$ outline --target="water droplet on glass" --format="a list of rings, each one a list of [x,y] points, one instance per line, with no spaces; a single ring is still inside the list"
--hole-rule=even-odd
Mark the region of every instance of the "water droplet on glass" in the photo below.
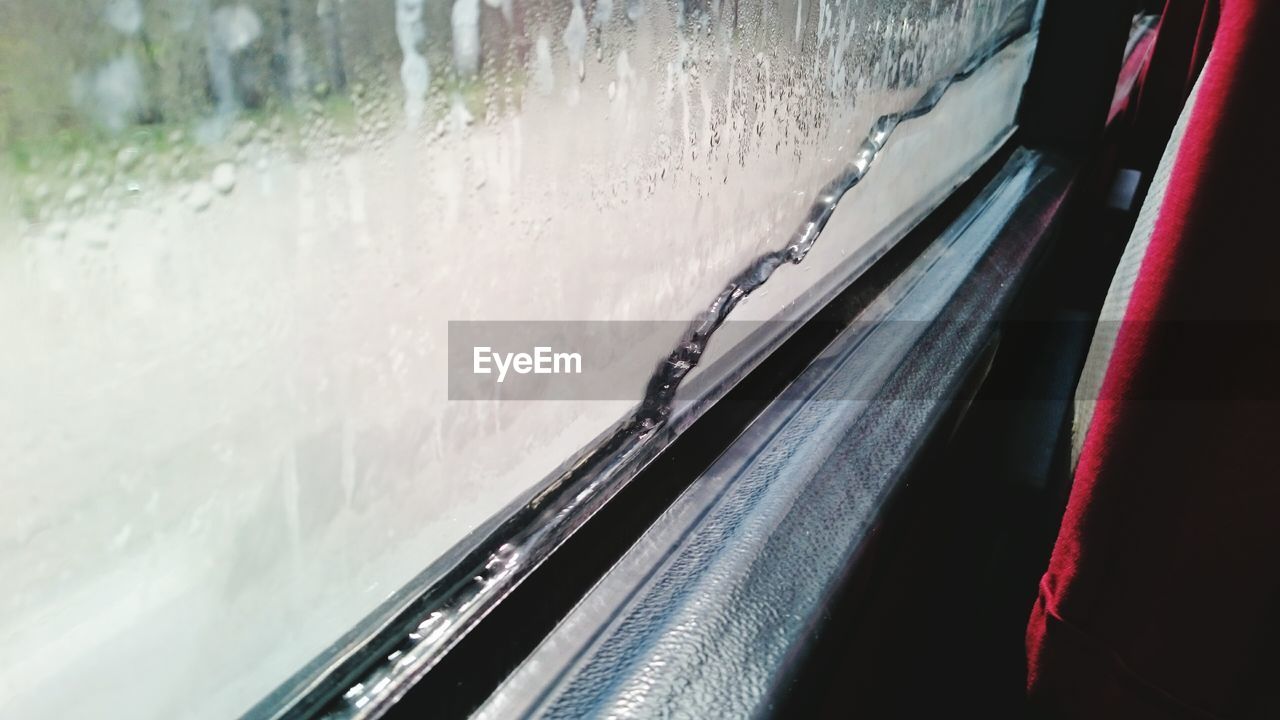
[[[65,202],[70,205],[75,205],[85,200],[88,194],[88,189],[85,183],[78,181],[71,184],[66,191],[64,195]]]
[[[234,164],[229,162],[224,162],[217,165],[214,169],[211,176],[211,183],[213,188],[224,195],[230,193],[234,187],[236,182],[236,169]]]
[[[209,185],[203,182],[198,182],[193,184],[187,197],[188,204],[193,210],[198,212],[207,209],[213,201],[213,192]]]

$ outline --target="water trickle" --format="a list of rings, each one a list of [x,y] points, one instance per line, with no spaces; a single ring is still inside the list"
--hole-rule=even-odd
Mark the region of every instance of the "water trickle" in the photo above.
[[[455,0],[451,14],[452,40],[455,68],[461,78],[471,78],[478,72],[481,54],[480,41],[480,0]]]
[[[580,0],[574,0],[568,24],[562,34],[562,40],[568,54],[568,58],[571,70],[577,76],[580,81],[585,78],[585,55],[587,36],[587,28],[584,11]]]
[[[419,47],[426,35],[426,27],[422,17],[424,0],[396,0],[395,15],[395,28],[403,59],[400,70],[400,78],[404,94],[404,111],[408,127],[417,127],[425,112],[427,90],[430,84],[431,73],[427,59]]]
[[[555,84],[554,70],[550,42],[546,36],[540,34],[535,41],[535,49],[533,63],[533,74],[534,88],[543,95],[548,95],[554,90]]]

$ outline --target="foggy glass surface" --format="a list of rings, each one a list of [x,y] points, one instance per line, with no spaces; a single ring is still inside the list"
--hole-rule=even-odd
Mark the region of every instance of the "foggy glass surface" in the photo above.
[[[461,320],[690,320],[759,254],[784,246],[823,186],[848,164],[878,117],[913,108],[928,89],[990,45],[1029,0],[254,0],[0,0],[0,380],[0,706],[14,717],[222,717],[242,713],[474,528],[543,478],[635,406],[649,377],[639,370],[623,379],[631,401],[451,402],[446,398],[446,323]],[[1035,38],[1014,42],[949,91],[932,113],[899,125],[867,179],[844,198],[817,246],[800,266],[784,266],[733,317],[772,320],[798,311],[811,287],[894,224],[920,216],[1010,132]],[[733,358],[733,341],[717,338],[715,356]]]

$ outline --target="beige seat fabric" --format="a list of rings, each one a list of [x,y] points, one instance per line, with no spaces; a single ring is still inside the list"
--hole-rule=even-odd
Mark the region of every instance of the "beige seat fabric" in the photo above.
[[[1091,425],[1100,389],[1115,346],[1121,322],[1126,314],[1134,288],[1156,226],[1173,171],[1178,152],[1181,147],[1200,88],[1198,80],[1184,107],[1154,176],[1151,187],[1140,210],[1133,233],[1127,244],[1106,296],[1075,397],[1075,409],[1072,432],[1072,468],[1078,462],[1088,430]],[[1211,54],[1208,62],[1214,62]]]

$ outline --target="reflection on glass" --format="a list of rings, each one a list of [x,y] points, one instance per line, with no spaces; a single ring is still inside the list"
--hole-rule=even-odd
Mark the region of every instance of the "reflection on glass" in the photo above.
[[[451,402],[446,399],[446,322],[453,320],[689,320],[756,256],[785,244],[822,186],[846,165],[878,116],[912,108],[933,83],[958,71],[1032,4],[1024,0],[289,0],[5,0],[0,7],[0,399],[0,701],[14,717],[222,717],[243,712],[423,568],[627,412],[645,389],[644,371],[621,378],[633,401]],[[776,318],[883,229],[934,202],[1010,129],[1032,42],[1013,42],[927,116],[899,127],[869,179],[848,196],[806,263],[782,270],[740,310],[744,317]]]

